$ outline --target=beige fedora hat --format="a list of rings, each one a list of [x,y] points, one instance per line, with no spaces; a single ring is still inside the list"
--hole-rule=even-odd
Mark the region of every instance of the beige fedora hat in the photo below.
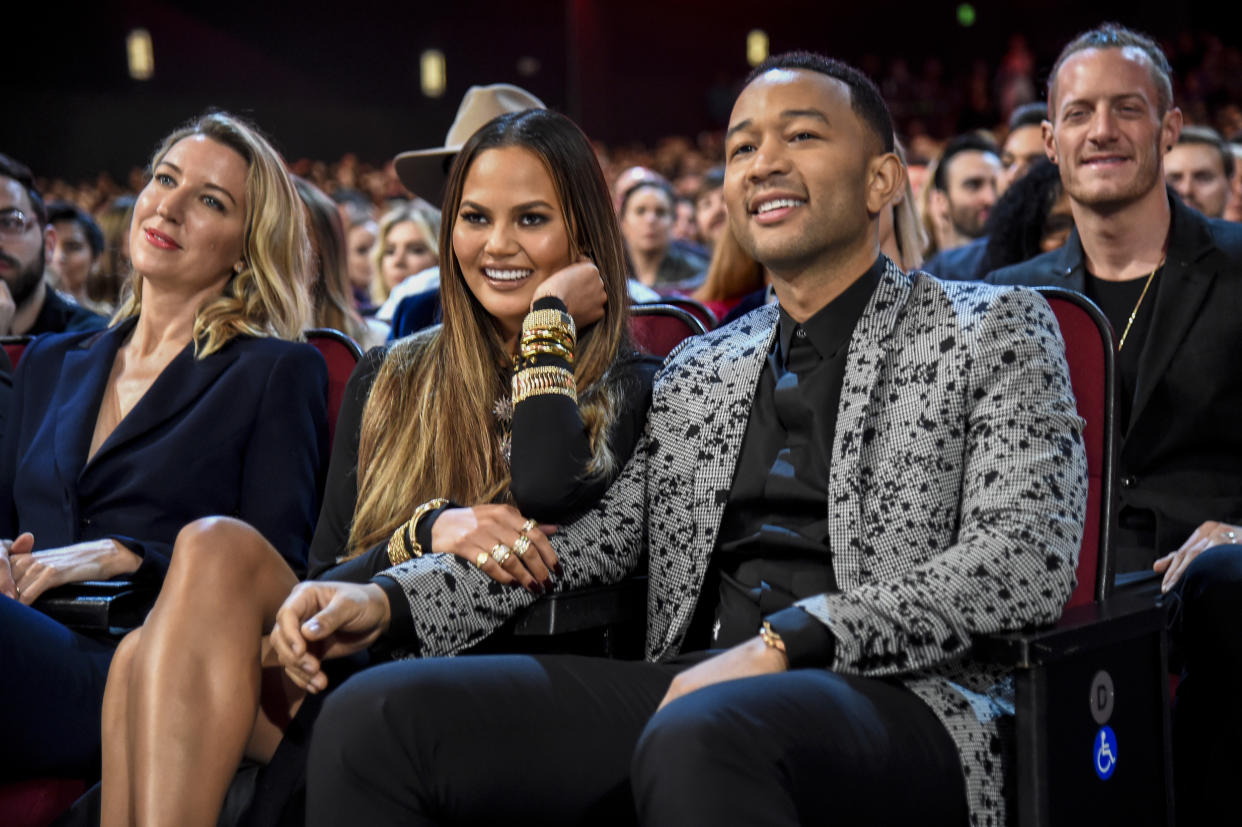
[[[516,86],[504,83],[470,87],[464,96],[442,147],[404,152],[394,158],[395,170],[402,184],[410,191],[437,206],[441,204],[449,163],[470,136],[490,120],[503,114],[530,109],[546,109],[544,103],[532,94]]]

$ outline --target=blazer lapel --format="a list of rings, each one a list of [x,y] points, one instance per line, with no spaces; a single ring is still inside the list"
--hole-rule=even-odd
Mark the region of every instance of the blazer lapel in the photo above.
[[[66,354],[55,390],[56,400],[49,410],[55,411],[56,422],[54,444],[55,461],[60,476],[66,483],[66,490],[76,490],[71,483],[78,478],[86,463],[103,395],[117,352],[132,328],[135,321],[128,320],[83,341],[79,348]]]
[[[866,438],[865,431],[871,419],[872,394],[888,350],[885,344],[891,335],[911,290],[912,281],[892,262],[885,258],[885,271],[855,329],[847,358],[833,443],[833,455],[828,488],[828,512],[829,534],[836,576],[841,589],[850,588],[858,584],[861,561],[857,545],[862,526],[861,510],[865,484],[859,473],[860,452]]]
[[[1213,241],[1206,225],[1175,199],[1171,199],[1172,225],[1169,242],[1169,255],[1156,295],[1150,330],[1140,355],[1134,400],[1127,435],[1131,431],[1193,322],[1198,317],[1210,285],[1216,273],[1210,255],[1214,248]]]
[[[1054,257],[1053,284],[1067,289],[1086,294],[1086,273],[1081,242],[1075,227],[1060,250],[1060,256]]]
[[[237,357],[237,349],[229,345],[206,359],[195,359],[193,343],[190,343],[167,365],[137,403],[122,420],[87,465],[84,472],[129,442],[151,431],[178,414],[196,400]]]

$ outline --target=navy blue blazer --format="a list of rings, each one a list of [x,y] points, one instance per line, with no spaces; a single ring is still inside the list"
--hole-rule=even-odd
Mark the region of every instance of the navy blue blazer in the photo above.
[[[11,538],[26,530],[34,534],[36,551],[102,538],[113,538],[144,558],[138,576],[163,577],[177,532],[189,522],[208,515],[232,515],[256,527],[300,574],[303,570],[317,512],[327,451],[327,371],[322,358],[312,346],[268,338],[236,337],[211,356],[196,360],[191,344],[173,359],[88,463],[87,458],[105,387],[118,349],[136,322],[129,320],[107,330],[49,335],[36,338],[25,351],[15,376],[13,405],[0,452],[0,537]]]

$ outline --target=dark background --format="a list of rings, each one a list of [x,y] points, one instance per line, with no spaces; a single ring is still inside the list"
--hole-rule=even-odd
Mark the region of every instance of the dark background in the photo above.
[[[849,60],[909,58],[915,68],[924,57],[937,56],[951,72],[980,57],[995,64],[1015,31],[1025,34],[1038,59],[1040,83],[1060,46],[1076,32],[1112,18],[1166,39],[1186,30],[1214,32],[1231,45],[1241,41],[1236,4],[1201,0],[1147,7],[1130,2],[1068,3],[976,0],[977,21],[968,29],[957,24],[955,2],[850,2],[622,0],[528,0],[426,3],[349,0],[292,4],[101,2],[84,6],[23,0],[6,11],[4,99],[7,111],[0,132],[0,149],[28,163],[40,177],[86,178],[106,169],[121,181],[131,167],[144,165],[159,136],[209,106],[248,113],[289,157],[332,160],[351,150],[367,161],[382,162],[401,150],[439,145],[467,86],[502,81],[517,83],[576,119],[592,137],[610,145],[719,128],[727,116],[734,84],[746,73],[745,36],[754,27],[768,32],[772,53],[806,47]],[[139,25],[152,32],[156,76],[145,83],[128,79],[124,36]],[[429,47],[446,54],[448,86],[443,98],[430,100],[419,91],[418,58]],[[524,77],[516,67],[524,56],[538,60],[538,72]]]

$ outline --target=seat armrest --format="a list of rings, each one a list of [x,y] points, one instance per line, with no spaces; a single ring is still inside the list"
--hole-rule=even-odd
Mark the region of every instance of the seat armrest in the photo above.
[[[1066,609],[1056,624],[1031,630],[976,636],[973,641],[973,655],[976,660],[1009,668],[1028,669],[1152,633],[1157,633],[1166,626],[1167,607],[1162,600],[1149,594],[1116,593],[1105,601]]]
[[[530,606],[514,620],[513,634],[517,636],[550,636],[601,628],[643,619],[646,607],[647,577],[641,574],[615,584],[580,589],[547,595]]]

